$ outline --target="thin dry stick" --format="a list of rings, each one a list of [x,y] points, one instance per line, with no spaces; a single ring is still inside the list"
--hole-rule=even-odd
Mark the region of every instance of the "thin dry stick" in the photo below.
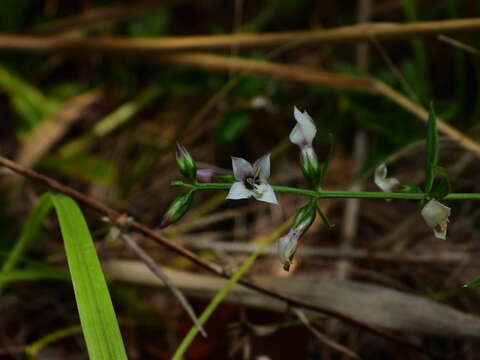
[[[372,36],[380,40],[419,37],[423,36],[464,32],[471,32],[480,29],[480,18],[474,18],[400,24],[392,23],[374,23],[323,30],[253,34],[243,34],[204,36],[166,37],[158,39],[144,38],[76,38],[57,36],[37,36],[0,34],[0,49],[35,52],[70,51],[83,54],[87,52],[97,52],[150,53],[172,51],[230,49],[233,43],[242,48],[259,48],[276,46],[300,40],[304,44],[341,43],[348,43],[362,41],[368,41]]]
[[[480,55],[480,50],[472,46],[447,36],[443,35],[438,35],[437,38],[439,40],[461,49],[475,55]]]
[[[123,241],[145,264],[165,285],[174,295],[178,300],[191,319],[194,324],[199,330],[201,334],[205,337],[207,337],[207,334],[186,297],[183,294],[175,285],[171,279],[167,276],[161,268],[128,234],[122,233],[121,237]]]
[[[290,305],[300,307],[337,318],[382,337],[390,341],[410,348],[434,358],[436,358],[420,345],[414,344],[390,332],[339,312],[331,309],[322,307],[317,305],[262,286],[244,278],[240,278],[239,283],[251,289],[285,302]],[[108,216],[114,224],[121,226],[125,224],[121,221],[127,216],[87,196],[72,188],[62,184],[54,179],[28,168],[22,166],[0,155],[0,165],[8,168],[20,174],[43,184],[52,189],[65,194],[100,213]],[[137,231],[158,244],[167,248],[188,259],[193,263],[214,274],[225,278],[229,278],[229,274],[225,272],[222,268],[200,258],[195,254],[182,246],[168,240],[147,226],[134,220],[129,223],[129,229]]]
[[[280,64],[271,62],[243,59],[203,53],[181,53],[176,54],[167,54],[155,57],[155,62],[186,65],[222,72],[226,72],[233,68],[251,74],[274,77],[285,80],[311,84],[318,84],[337,89],[347,89],[364,91],[376,95],[380,95],[392,101],[424,122],[428,120],[428,112],[421,106],[413,102],[402,94],[383,82],[367,76],[358,76],[340,75],[316,70],[305,66]],[[470,151],[480,158],[480,144],[468,137],[439,118],[437,118],[437,125],[439,130],[457,142],[461,146]]]

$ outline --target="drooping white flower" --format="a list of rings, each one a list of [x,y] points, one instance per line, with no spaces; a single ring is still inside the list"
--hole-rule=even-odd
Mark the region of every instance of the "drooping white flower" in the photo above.
[[[253,165],[245,159],[237,157],[232,157],[232,166],[234,175],[236,180],[230,189],[227,199],[241,199],[253,197],[257,200],[275,204],[278,204],[273,188],[267,183],[267,180],[270,175],[270,153],[259,158]]]
[[[316,134],[316,127],[310,115],[305,111],[303,113],[296,107],[294,107],[294,116],[297,123],[291,132],[289,136],[290,141],[295,144],[298,145],[301,149],[309,147],[312,147],[312,143],[314,138]]]
[[[303,206],[297,213],[294,219],[294,224],[287,234],[279,239],[277,243],[277,249],[280,260],[283,265],[284,270],[289,271],[289,269],[298,246],[298,241],[308,229],[315,220],[317,209],[316,201],[310,201],[307,205]]]
[[[288,234],[278,239],[277,246],[277,250],[280,260],[283,265],[284,270],[289,271],[294,256],[298,246],[298,240],[300,236],[299,232],[297,232],[291,229]]]
[[[383,163],[376,168],[374,177],[374,181],[377,186],[384,192],[391,192],[394,187],[400,184],[400,182],[395,178],[387,178],[387,169],[386,165]]]
[[[445,240],[446,238],[447,228],[449,220],[451,209],[443,204],[436,200],[429,200],[422,210],[421,214],[428,226],[432,228],[434,232],[436,238]]]

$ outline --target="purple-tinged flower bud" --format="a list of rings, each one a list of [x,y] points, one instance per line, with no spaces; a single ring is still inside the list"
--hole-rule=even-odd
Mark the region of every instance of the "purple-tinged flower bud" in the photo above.
[[[198,169],[196,172],[196,178],[198,182],[203,183],[210,183],[215,181],[217,177],[221,175],[219,171],[212,169],[205,168],[203,169]]]
[[[196,181],[196,166],[195,162],[187,150],[182,145],[177,142],[176,145],[176,157],[177,165],[181,174],[191,181]]]
[[[289,271],[291,265],[297,248],[299,239],[309,228],[315,219],[316,215],[316,202],[314,200],[299,210],[295,217],[293,226],[287,234],[279,239],[277,245],[277,249],[279,257],[285,271]]]
[[[187,212],[191,205],[193,200],[193,196],[194,190],[190,190],[190,191],[179,196],[171,203],[164,215],[159,226],[160,229],[164,228],[176,222]]]

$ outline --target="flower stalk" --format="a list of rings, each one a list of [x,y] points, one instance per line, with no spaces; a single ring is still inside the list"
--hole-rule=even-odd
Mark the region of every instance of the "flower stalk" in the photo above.
[[[411,200],[423,200],[427,198],[427,194],[420,192],[392,192],[388,193],[380,192],[361,192],[334,190],[313,190],[284,186],[271,185],[274,191],[280,193],[287,193],[321,199],[346,198],[392,199]],[[181,181],[174,181],[170,185],[189,188],[197,190],[229,190],[233,184],[230,183],[213,183],[191,184],[185,183]],[[442,199],[444,200],[453,201],[464,200],[480,200],[480,193],[450,193]]]

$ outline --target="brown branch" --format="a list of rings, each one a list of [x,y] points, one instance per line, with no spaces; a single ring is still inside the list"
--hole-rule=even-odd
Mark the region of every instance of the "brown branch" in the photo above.
[[[385,40],[420,37],[442,34],[450,34],[480,30],[480,18],[467,18],[462,19],[422,22],[400,24],[396,23],[373,23],[322,30],[286,32],[251,34],[241,34],[205,36],[164,37],[159,39],[145,38],[76,38],[57,36],[35,36],[0,34],[0,49],[33,52],[73,51],[78,53],[93,52],[154,53],[172,51],[230,49],[232,45],[243,48],[257,48],[272,47],[294,42],[300,44],[351,43],[361,41],[368,41],[373,37],[379,40]]]
[[[272,62],[251,60],[204,53],[174,53],[154,57],[158,62],[165,63],[191,66],[221,72],[227,72],[233,70],[238,70],[250,74],[267,76],[301,83],[325,85],[331,88],[342,89],[361,90],[376,95],[382,96],[392,101],[424,122],[428,121],[428,113],[422,106],[415,103],[385,83],[371,77],[342,75],[316,70],[305,66],[280,64]],[[480,144],[437,117],[437,126],[440,131],[459,143],[459,145],[470,151],[480,158]]]
[[[308,302],[276,291],[259,285],[244,278],[240,278],[239,283],[251,289],[280,300],[284,301],[290,305],[307,309],[339,319],[384,338],[394,343],[407,347],[434,358],[431,354],[420,345],[414,344],[392,333],[337,311]],[[115,225],[123,226],[126,215],[119,212],[87,196],[72,188],[62,184],[52,178],[25,167],[4,157],[0,156],[0,165],[5,167],[31,179],[41,183],[54,190],[70,196],[82,204],[87,206],[95,210],[100,213],[108,216]],[[186,258],[209,272],[228,279],[230,275],[226,273],[219,267],[200,258],[195,254],[182,246],[172,242],[166,239],[160,234],[140,222],[134,220],[128,223],[129,229],[137,231],[158,244],[165,247]]]

